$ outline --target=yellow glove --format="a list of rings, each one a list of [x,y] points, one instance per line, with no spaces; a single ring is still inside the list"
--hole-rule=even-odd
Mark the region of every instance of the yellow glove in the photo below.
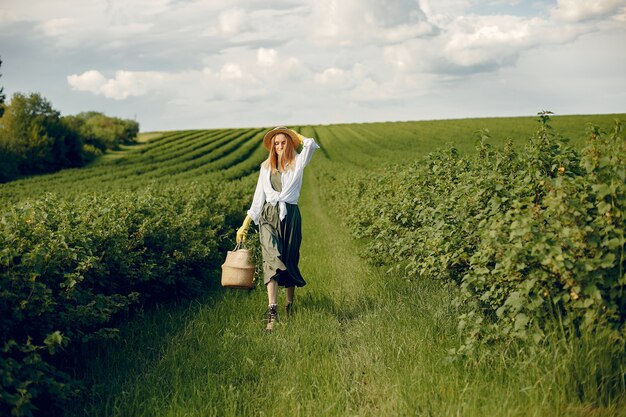
[[[237,244],[243,243],[246,237],[248,229],[252,220],[250,216],[246,214],[246,217],[243,222],[242,226],[237,230],[236,236],[236,240]]]

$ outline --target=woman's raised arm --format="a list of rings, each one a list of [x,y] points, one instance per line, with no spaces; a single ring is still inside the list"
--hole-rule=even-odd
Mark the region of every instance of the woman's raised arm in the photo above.
[[[297,158],[297,166],[299,165],[303,168],[308,164],[315,150],[319,148],[319,146],[313,138],[307,138],[301,135],[299,135],[302,141],[303,146],[302,150]]]

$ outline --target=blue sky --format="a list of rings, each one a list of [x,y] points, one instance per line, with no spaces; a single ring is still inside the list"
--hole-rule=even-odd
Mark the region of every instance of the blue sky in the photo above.
[[[548,1],[499,0],[476,1],[470,0],[235,0],[227,2],[211,0],[0,0],[0,56],[3,61],[0,82],[9,97],[15,92],[40,92],[64,115],[93,109],[114,116],[139,120],[143,131],[201,128],[210,128],[529,115],[546,108],[558,114],[626,112],[626,0],[570,0]]]

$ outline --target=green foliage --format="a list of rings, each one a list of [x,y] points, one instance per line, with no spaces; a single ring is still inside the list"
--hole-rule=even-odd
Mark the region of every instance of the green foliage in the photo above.
[[[376,264],[389,266],[391,271],[411,279],[426,276],[456,282],[462,290],[458,302],[463,311],[459,325],[467,338],[460,352],[469,352],[475,343],[503,339],[529,339],[540,342],[548,332],[562,331],[567,338],[582,332],[607,331],[622,347],[625,335],[626,299],[624,295],[625,269],[626,150],[621,123],[617,122],[612,132],[603,132],[595,126],[591,128],[587,147],[581,152],[569,147],[550,127],[548,113],[541,112],[540,128],[522,152],[517,152],[510,142],[502,151],[489,146],[489,132],[479,131],[475,156],[462,156],[453,148],[431,153],[423,160],[407,166],[397,167],[380,176],[360,178],[336,187],[350,195],[345,201],[360,201],[359,210],[346,210],[358,237],[367,238],[366,255]]]
[[[0,87],[0,118],[3,116],[4,112],[4,104],[6,96],[5,97],[4,91],[4,87]],[[2,61],[0,58],[0,66],[2,65]],[[1,78],[1,73],[0,76]],[[1,177],[0,179],[1,181]]]
[[[37,415],[37,411],[43,409],[36,404],[57,403],[62,403],[71,399],[77,394],[77,390],[66,374],[60,372],[44,358],[47,348],[52,351],[68,343],[59,332],[54,332],[44,342],[44,346],[36,346],[29,338],[24,343],[19,343],[13,339],[6,340],[0,348],[0,379],[1,383],[0,398],[0,412],[7,416],[30,416]]]
[[[37,93],[27,96],[17,93],[12,98],[11,103],[2,119],[2,129],[0,133],[0,139],[3,144],[3,148],[17,158],[17,168],[20,173],[41,173],[55,170],[66,163],[65,143],[59,112],[53,109],[50,103]]]
[[[133,305],[158,302],[173,298],[197,296],[215,282],[223,254],[231,245],[231,232],[241,220],[249,196],[234,184],[226,185],[215,182],[189,182],[186,187],[154,185],[137,192],[117,192],[103,196],[84,195],[71,201],[51,194],[23,202],[5,213],[0,223],[0,336],[5,343],[0,358],[3,410],[18,415],[30,415],[38,404],[52,396],[55,402],[61,403],[74,392],[77,385],[53,365],[50,357],[62,350],[96,339],[115,337],[114,319]]]
[[[564,328],[579,331],[613,330],[617,338],[623,339],[626,314],[626,300],[623,289],[626,283],[624,250],[626,242],[624,238],[626,206],[626,150],[621,123],[616,123],[613,132],[603,133],[592,127],[588,146],[580,157],[555,149],[543,151],[540,161],[537,154],[531,156],[534,167],[540,164],[548,171],[531,182],[535,195],[517,201],[506,211],[494,212],[479,237],[480,243],[473,254],[463,282],[465,301],[480,296],[480,307],[496,313],[498,334],[541,338],[546,330],[550,330],[556,316]]]
[[[19,173],[18,171],[17,162],[13,152],[12,152],[6,147],[4,143],[0,141],[0,183],[7,182],[17,177]]]
[[[133,144],[139,130],[139,124],[134,121],[108,117],[100,113],[93,112],[70,116],[61,117],[59,112],[52,107],[51,103],[37,93],[26,95],[15,93],[2,119],[0,126],[0,182],[6,182],[20,176],[57,171],[63,168],[81,166],[108,149],[118,149],[120,144]]]
[[[126,312],[147,303],[158,303],[176,297],[192,297],[205,291],[217,278],[224,251],[231,248],[235,228],[240,224],[254,187],[258,165],[267,154],[259,144],[263,129],[165,131],[148,141],[114,153],[86,167],[0,184],[0,228],[3,240],[0,249],[0,333],[6,342],[0,354],[1,414],[27,415],[37,413],[36,406],[51,402],[61,407],[82,387],[65,373],[77,349],[88,351],[92,341],[118,337],[118,324],[130,317]],[[335,196],[330,204],[358,224],[356,234],[369,240],[370,259],[411,280],[423,274],[462,285],[476,275],[477,284],[466,285],[456,307],[465,314],[465,334],[492,340],[512,335],[518,338],[533,336],[536,328],[553,337],[546,328],[536,327],[545,318],[525,305],[525,294],[512,295],[518,287],[498,275],[501,289],[479,301],[480,279],[490,278],[501,253],[490,254],[487,239],[502,239],[507,229],[495,229],[493,237],[487,233],[493,219],[510,228],[513,223],[503,213],[523,212],[521,207],[558,208],[561,199],[549,204],[556,181],[593,175],[611,177],[611,169],[595,169],[591,159],[566,147],[545,123],[529,148],[524,150],[518,136],[502,151],[492,149],[488,132],[482,130],[475,158],[459,155],[469,148],[462,129],[475,128],[486,121],[455,121],[456,125],[439,125],[435,122],[304,127],[303,132],[317,138],[322,146],[320,152],[341,167],[325,173],[316,169],[311,172]],[[83,138],[88,120],[102,120],[96,112],[60,118],[65,129]],[[583,319],[574,319],[565,300],[551,303],[553,315],[571,320],[561,328],[571,332],[583,329]],[[459,147],[434,153],[420,163],[407,162],[453,138]],[[505,127],[509,132],[523,129],[509,119],[492,121],[490,132]],[[500,299],[502,323],[514,320],[514,331],[490,330],[499,326],[496,297]],[[362,283],[354,279],[349,288],[344,281],[337,291],[353,295],[362,290]],[[93,140],[81,148],[94,156],[105,149]],[[614,246],[619,222],[601,242]],[[616,315],[607,311],[609,333],[615,337]],[[374,176],[370,168],[380,162],[387,172]],[[610,258],[598,258],[598,268],[607,268]],[[603,189],[598,182],[595,197],[614,188]],[[596,134],[600,144],[608,136],[598,130]],[[388,168],[391,162],[404,163],[403,167]],[[358,201],[358,211],[344,203]],[[608,382],[604,367],[596,372]],[[405,297],[417,300],[407,289]],[[588,391],[595,387],[589,376]],[[563,215],[571,223],[580,220]]]
[[[125,120],[114,117],[110,117],[98,112],[85,112],[72,116],[67,116],[63,117],[64,122],[81,137],[84,143],[92,146],[104,151],[107,149],[119,149],[120,145],[127,145],[135,143],[136,137],[139,132],[139,125],[136,121],[130,120]]]
[[[124,152],[133,159],[131,163],[122,158],[84,168],[16,181],[3,185],[0,256],[0,335],[11,343],[0,357],[0,370],[6,394],[1,405],[3,412],[29,416],[39,404],[52,403],[60,407],[81,388],[80,382],[69,379],[66,363],[75,351],[91,341],[117,337],[117,323],[127,317],[127,311],[143,305],[160,303],[174,298],[195,297],[215,285],[225,251],[232,248],[235,227],[240,224],[256,180],[254,176],[240,178],[257,169],[260,159],[249,151],[253,145],[259,148],[259,129],[184,132],[158,137],[145,146]]]
[[[347,229],[336,223],[348,213],[368,205],[372,197],[366,194],[359,201],[342,186],[361,180],[366,189],[369,181],[401,158],[389,159],[390,154],[374,152],[376,141],[365,143],[344,126],[314,127],[302,129],[303,134],[314,136],[322,146],[307,169],[300,204],[304,219],[302,273],[311,280],[304,290],[296,295],[298,310],[296,316],[280,324],[280,329],[269,338],[261,330],[266,297],[265,291],[240,292],[225,290],[177,309],[164,308],[154,314],[143,315],[120,329],[123,341],[99,345],[95,358],[86,352],[90,369],[85,371],[94,389],[66,415],[121,416],[146,415],[293,415],[364,416],[368,415],[559,416],[614,416],[624,409],[624,355],[614,354],[621,347],[590,334],[565,340],[558,334],[549,334],[540,349],[530,350],[524,340],[478,346],[472,357],[447,358],[449,349],[459,345],[458,313],[466,309],[453,301],[461,290],[451,280],[447,285],[428,276],[407,280],[404,275],[385,273],[386,268],[370,268],[354,255],[360,244],[351,240]],[[383,150],[393,146],[405,159],[413,143],[390,135],[388,141],[377,141]],[[367,176],[360,175],[361,166],[367,170]],[[347,198],[351,204],[339,204]],[[283,294],[277,300],[282,307]],[[260,394],[259,386],[268,388]]]

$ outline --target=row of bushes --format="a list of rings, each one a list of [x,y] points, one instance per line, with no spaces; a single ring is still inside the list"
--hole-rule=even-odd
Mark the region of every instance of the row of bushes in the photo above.
[[[459,326],[467,337],[459,352],[468,353],[478,342],[521,339],[539,342],[557,326],[566,337],[583,332],[604,332],[622,353],[626,337],[626,148],[621,123],[617,122],[611,133],[590,128],[587,147],[582,152],[572,148],[550,128],[548,115],[542,112],[540,128],[521,153],[516,152],[510,142],[504,149],[495,149],[488,144],[489,132],[481,132],[476,155],[462,156],[452,148],[433,153],[421,161],[387,170],[383,175],[350,180],[330,187],[339,193],[336,204],[359,201],[359,208],[344,207],[356,236],[367,238],[366,257],[379,265],[386,265],[390,272],[409,280],[427,276],[459,284],[462,313]]]
[[[134,143],[140,127],[135,121],[109,117],[97,112],[87,112],[72,116],[61,116],[46,99],[36,93],[28,95],[17,93],[12,96],[10,104],[2,106],[4,113],[0,119],[0,182],[6,182],[21,176],[55,171],[63,168],[81,166],[109,149],[116,149],[122,144]]]
[[[133,306],[180,297],[195,296],[215,284],[224,253],[231,246],[235,227],[241,222],[248,196],[239,191],[253,186],[252,181],[244,187],[235,183],[204,182],[180,186],[152,186],[140,192],[119,191],[103,196],[85,195],[70,201],[52,194],[21,203],[2,216],[0,223],[0,366],[0,415],[31,415],[43,404],[51,403],[60,406],[75,395],[80,385],[70,379],[60,366],[58,358],[71,354],[72,348],[95,339],[115,337],[114,320]]]

